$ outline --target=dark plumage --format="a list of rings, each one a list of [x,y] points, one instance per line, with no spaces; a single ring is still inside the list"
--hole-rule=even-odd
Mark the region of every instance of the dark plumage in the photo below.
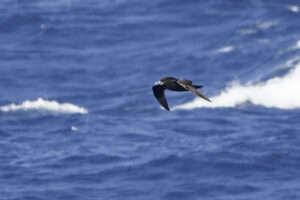
[[[203,87],[200,85],[192,85],[192,81],[189,80],[179,79],[171,77],[167,77],[160,79],[160,81],[154,83],[156,84],[152,87],[152,88],[154,95],[162,106],[167,110],[169,111],[169,109],[167,101],[165,97],[164,90],[167,89],[173,91],[179,91],[177,92],[184,91],[190,91],[200,97],[210,102],[211,102],[207,97],[200,93],[197,89]]]

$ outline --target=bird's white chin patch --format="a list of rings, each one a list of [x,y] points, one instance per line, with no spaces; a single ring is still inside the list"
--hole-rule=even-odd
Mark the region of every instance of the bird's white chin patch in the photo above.
[[[155,85],[160,85],[164,84],[160,81],[157,81],[156,83],[155,81]]]

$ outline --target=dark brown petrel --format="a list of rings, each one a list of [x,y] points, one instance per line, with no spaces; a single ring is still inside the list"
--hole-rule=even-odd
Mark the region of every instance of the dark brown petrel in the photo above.
[[[160,79],[160,81],[154,83],[156,84],[152,87],[152,88],[154,95],[162,106],[167,110],[169,111],[169,109],[167,101],[165,97],[164,90],[167,89],[173,91],[179,91],[177,92],[184,91],[190,91],[200,97],[210,102],[211,102],[207,97],[200,93],[197,89],[203,87],[200,85],[192,85],[192,81],[189,80],[179,79],[171,77],[167,77]]]

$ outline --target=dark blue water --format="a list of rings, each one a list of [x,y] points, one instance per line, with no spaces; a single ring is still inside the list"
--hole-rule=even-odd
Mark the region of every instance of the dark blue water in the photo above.
[[[46,200],[61,199],[65,200],[120,199],[186,199],[247,200],[258,199],[283,200],[300,199],[300,74],[300,2],[292,0],[241,0],[186,1],[174,0],[131,1],[119,0],[61,0],[43,1],[1,0],[0,8],[0,200]],[[165,75],[193,80],[195,84],[205,85],[201,92],[213,100],[209,105],[191,93],[165,92],[172,112],[163,110],[152,94],[152,85]]]

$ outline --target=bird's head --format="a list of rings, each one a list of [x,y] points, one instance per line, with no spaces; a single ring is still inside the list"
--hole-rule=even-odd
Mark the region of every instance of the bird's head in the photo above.
[[[173,77],[165,77],[159,80],[160,81],[155,82],[155,85],[162,85],[166,83],[172,81],[170,82],[174,81],[179,80]]]

